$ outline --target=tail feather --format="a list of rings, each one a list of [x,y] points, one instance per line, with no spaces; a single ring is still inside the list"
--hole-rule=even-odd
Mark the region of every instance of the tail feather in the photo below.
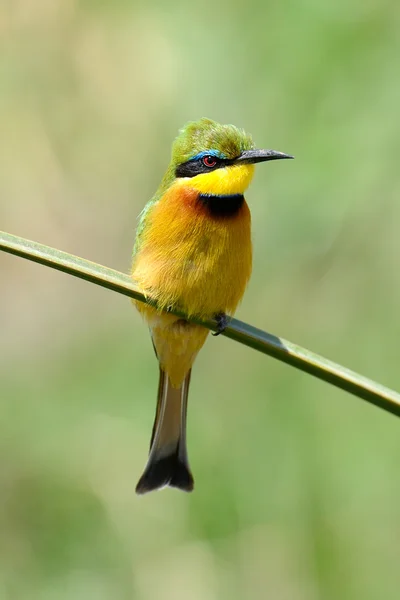
[[[187,401],[190,378],[190,370],[180,388],[173,388],[167,375],[160,367],[160,374],[157,406],[150,446],[149,458],[143,474],[136,487],[136,493],[141,494],[167,486],[175,487],[185,491],[192,491],[194,482],[188,462],[186,443],[186,425]]]

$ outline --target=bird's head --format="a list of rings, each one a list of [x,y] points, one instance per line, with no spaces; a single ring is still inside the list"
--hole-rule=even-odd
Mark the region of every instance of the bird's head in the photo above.
[[[177,179],[185,179],[185,183],[202,194],[215,195],[226,195],[243,194],[250,183],[254,172],[254,163],[294,157],[283,153],[272,150],[256,150],[251,137],[243,131],[232,125],[221,125],[207,118],[203,118],[198,121],[188,123],[180,132],[173,145],[171,162],[164,183],[170,184]]]

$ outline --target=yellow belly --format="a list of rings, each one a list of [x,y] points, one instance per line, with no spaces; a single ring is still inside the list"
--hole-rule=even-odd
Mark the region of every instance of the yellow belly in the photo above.
[[[191,368],[196,357],[199,351],[205,342],[209,333],[208,329],[193,324],[182,320],[173,315],[166,313],[161,313],[155,309],[137,301],[136,305],[147,321],[150,329],[154,345],[161,368],[168,374],[172,385],[178,388],[182,383],[186,375]]]
[[[250,228],[250,213],[246,202],[234,217],[212,218],[197,200],[197,191],[186,189],[180,184],[172,187],[150,212],[139,250],[135,256],[132,268],[132,276],[145,294],[157,301],[160,308],[177,307],[189,316],[211,317],[220,312],[233,314],[242,297],[251,273],[252,255]],[[174,385],[179,385],[191,366],[208,333],[205,329],[194,325],[177,322],[177,317],[160,312],[142,303],[137,303],[138,308],[149,323],[157,353],[162,367],[167,371]]]

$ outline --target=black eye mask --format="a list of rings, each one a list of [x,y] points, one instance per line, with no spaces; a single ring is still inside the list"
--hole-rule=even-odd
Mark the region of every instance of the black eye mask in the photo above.
[[[204,158],[208,158],[206,154],[203,158],[193,159],[179,165],[176,169],[175,173],[176,177],[193,177],[197,175],[207,173],[222,167],[233,164],[234,160],[226,159],[222,159],[212,155],[209,156],[214,162],[215,160],[215,165],[211,166],[207,166],[204,162]]]

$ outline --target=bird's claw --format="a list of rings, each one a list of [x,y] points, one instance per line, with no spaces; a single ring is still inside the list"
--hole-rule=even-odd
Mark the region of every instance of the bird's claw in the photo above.
[[[214,316],[214,317],[217,323],[217,331],[211,334],[214,336],[217,336],[224,332],[229,323],[229,319],[227,315],[224,313],[219,313],[215,315]]]

